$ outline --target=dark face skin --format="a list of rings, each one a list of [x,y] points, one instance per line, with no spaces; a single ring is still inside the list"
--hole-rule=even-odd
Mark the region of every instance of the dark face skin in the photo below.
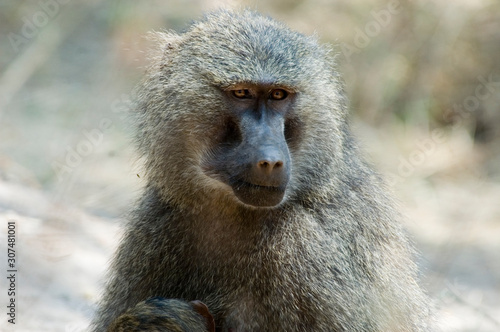
[[[269,85],[261,85],[241,84],[224,91],[225,98],[228,106],[228,110],[223,123],[223,129],[213,153],[205,168],[214,177],[230,186],[236,196],[242,203],[257,207],[270,207],[278,205],[282,202],[290,178],[291,164],[288,142],[293,134],[292,125],[293,121],[290,116],[295,95],[283,88]]]

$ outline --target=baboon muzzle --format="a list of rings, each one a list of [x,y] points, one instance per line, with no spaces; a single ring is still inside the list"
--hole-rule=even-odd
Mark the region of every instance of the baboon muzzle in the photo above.
[[[243,141],[239,148],[243,157],[242,171],[231,184],[234,193],[243,203],[254,206],[261,207],[269,207],[278,205],[283,199],[290,176],[290,158],[288,149],[282,128],[282,118],[261,119],[260,120],[246,121],[243,132]]]

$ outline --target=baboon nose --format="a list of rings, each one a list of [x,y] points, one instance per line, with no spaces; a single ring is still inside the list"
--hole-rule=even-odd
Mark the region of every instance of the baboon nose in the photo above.
[[[257,167],[261,173],[262,172],[267,175],[271,175],[273,172],[278,171],[283,167],[283,161],[279,160],[264,159],[259,161],[258,160]]]
[[[267,148],[261,148],[258,155],[254,160],[250,167],[251,167],[245,178],[249,183],[259,186],[268,187],[285,187],[289,178],[289,161],[286,155],[278,149],[273,147],[269,147]]]

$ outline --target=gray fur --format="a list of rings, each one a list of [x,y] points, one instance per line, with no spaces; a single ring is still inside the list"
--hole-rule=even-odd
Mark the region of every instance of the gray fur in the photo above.
[[[143,197],[129,223],[110,270],[110,277],[93,328],[102,332],[118,316],[138,303],[154,296],[187,300],[200,300],[206,303],[220,330],[247,331],[430,331],[429,302],[417,283],[413,252],[401,227],[399,215],[379,178],[359,155],[348,126],[345,95],[335,67],[332,52],[313,38],[291,31],[280,23],[250,11],[235,12],[222,10],[208,15],[181,35],[171,32],[154,34],[159,47],[138,93],[137,104],[137,148],[144,155],[147,183]],[[255,208],[239,203],[229,187],[204,173],[200,166],[213,151],[211,144],[220,127],[221,91],[239,82],[270,83],[286,87],[296,92],[295,115],[302,125],[300,143],[290,148],[292,172],[285,199],[279,206],[271,208]]]

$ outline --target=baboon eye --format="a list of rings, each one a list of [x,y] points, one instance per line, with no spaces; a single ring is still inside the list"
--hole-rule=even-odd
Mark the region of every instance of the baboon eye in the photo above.
[[[251,98],[251,95],[249,90],[247,89],[239,89],[237,90],[233,90],[232,92],[235,97],[241,99]]]
[[[273,90],[272,90],[270,95],[270,99],[276,100],[280,100],[285,99],[288,95],[288,94],[285,90],[281,89],[275,89]]]

